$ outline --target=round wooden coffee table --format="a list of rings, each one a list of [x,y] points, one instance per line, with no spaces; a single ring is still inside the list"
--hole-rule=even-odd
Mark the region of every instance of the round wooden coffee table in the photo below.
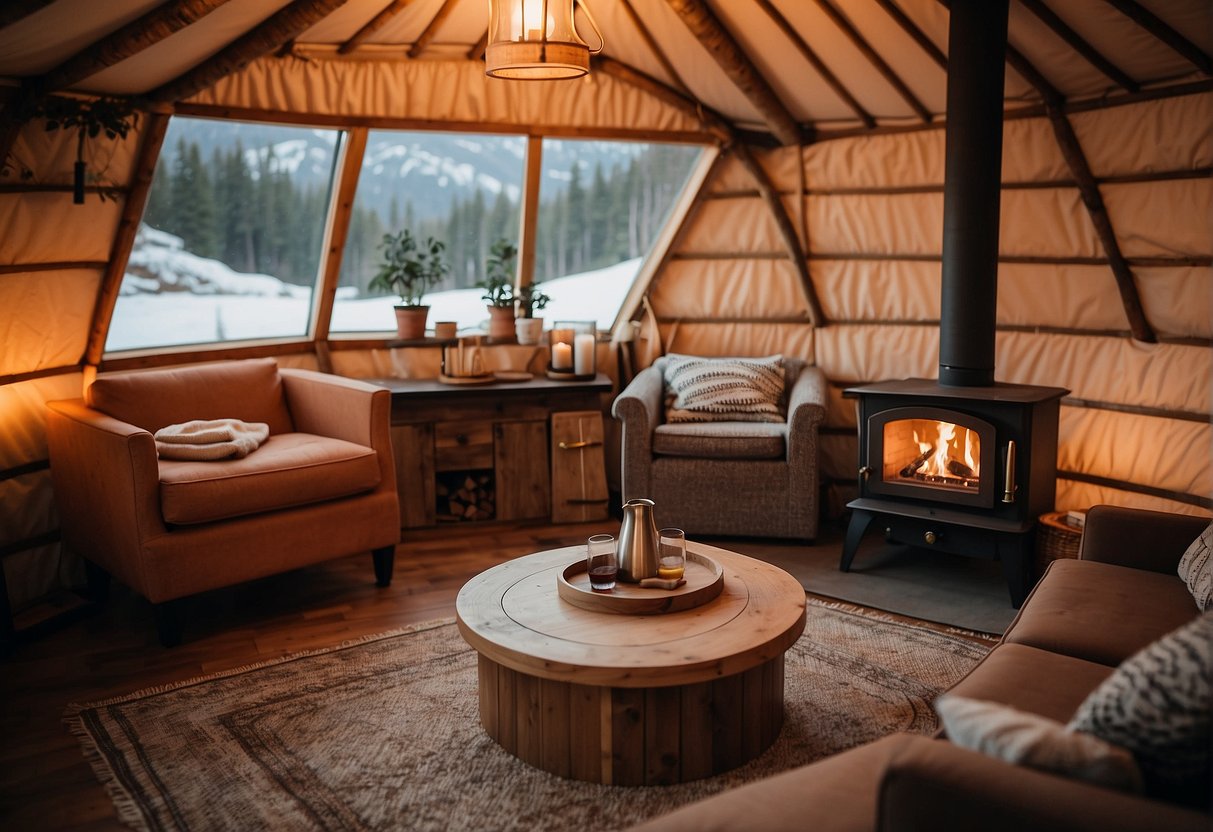
[[[783,723],[784,653],[804,631],[806,595],[798,582],[784,571],[767,563],[705,544],[688,542],[688,549],[714,559],[724,569],[724,588],[716,599],[693,609],[657,615],[630,615],[589,611],[562,600],[557,593],[557,573],[584,555],[584,546],[564,547],[518,558],[478,574],[461,589],[457,601],[458,626],[466,641],[478,651],[480,718],[485,731],[507,750],[532,765],[561,776],[605,784],[636,785],[684,782],[732,769],[758,756],[776,740]]]

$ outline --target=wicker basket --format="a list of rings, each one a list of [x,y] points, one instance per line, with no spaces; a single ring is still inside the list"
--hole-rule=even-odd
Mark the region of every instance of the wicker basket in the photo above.
[[[1035,558],[1035,570],[1038,578],[1043,573],[1048,564],[1055,560],[1065,558],[1077,558],[1082,536],[1082,529],[1066,523],[1066,512],[1054,512],[1040,516],[1038,525]]]

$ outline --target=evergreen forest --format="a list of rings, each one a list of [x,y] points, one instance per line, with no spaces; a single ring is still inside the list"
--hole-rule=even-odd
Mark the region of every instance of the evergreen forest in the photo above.
[[[183,238],[185,249],[200,256],[218,259],[237,271],[269,274],[289,283],[312,286],[318,272],[329,186],[299,183],[275,160],[272,149],[256,153],[254,165],[239,141],[227,151],[215,149],[205,165],[198,145],[182,138],[169,161],[163,155],[154,177],[144,220],[148,225]],[[535,281],[605,267],[647,253],[699,152],[695,148],[649,145],[622,164],[610,167],[597,164],[588,180],[581,165],[572,165],[564,188],[543,188],[537,231]],[[340,285],[357,287],[362,294],[377,268],[384,233],[410,227],[421,240],[430,235],[445,243],[451,273],[436,290],[473,287],[483,279],[490,246],[497,239],[517,240],[520,206],[502,191],[493,196],[478,188],[469,196],[455,196],[445,217],[416,220],[413,203],[392,198],[386,217],[355,201],[342,262]]]

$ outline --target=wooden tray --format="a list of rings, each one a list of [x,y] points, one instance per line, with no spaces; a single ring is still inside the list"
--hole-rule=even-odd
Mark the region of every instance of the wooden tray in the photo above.
[[[458,385],[471,385],[491,383],[496,380],[495,376],[491,373],[482,375],[470,376],[449,376],[440,373],[437,378],[438,381],[445,384]]]
[[[685,573],[686,584],[674,590],[643,588],[631,583],[618,582],[612,592],[595,592],[591,590],[584,557],[557,573],[557,587],[560,598],[569,603],[589,611],[622,614],[659,614],[691,609],[715,599],[723,589],[723,571],[719,564],[709,557],[688,551]]]

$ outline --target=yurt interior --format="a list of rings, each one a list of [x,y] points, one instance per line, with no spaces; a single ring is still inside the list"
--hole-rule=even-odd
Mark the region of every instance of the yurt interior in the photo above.
[[[1213,678],[1213,7],[1205,0],[6,0],[0,8],[0,828],[15,830],[543,830],[1210,829]]]

